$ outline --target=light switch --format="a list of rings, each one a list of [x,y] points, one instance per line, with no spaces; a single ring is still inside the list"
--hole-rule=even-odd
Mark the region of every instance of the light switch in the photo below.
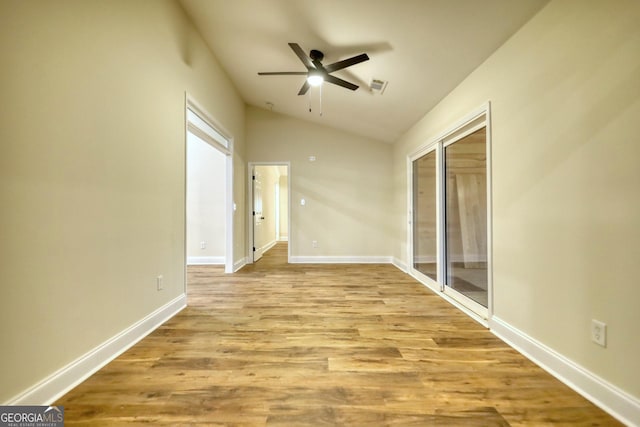
[[[300,201],[301,206],[305,206],[306,205],[306,201],[303,197]]]

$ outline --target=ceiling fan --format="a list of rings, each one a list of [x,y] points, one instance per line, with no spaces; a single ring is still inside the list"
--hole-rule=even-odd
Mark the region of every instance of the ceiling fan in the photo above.
[[[369,56],[365,53],[324,66],[322,62],[324,55],[320,50],[311,50],[309,56],[306,55],[300,46],[296,43],[288,43],[291,48],[305,66],[307,68],[306,72],[299,72],[295,71],[287,72],[259,72],[258,75],[306,75],[307,78],[297,95],[302,95],[306,94],[310,87],[320,85],[324,81],[355,91],[359,86],[329,74],[335,71],[369,60]]]

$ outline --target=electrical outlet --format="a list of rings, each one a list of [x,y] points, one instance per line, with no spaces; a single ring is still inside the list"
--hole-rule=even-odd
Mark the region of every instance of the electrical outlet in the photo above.
[[[159,291],[164,289],[163,281],[163,277],[164,276],[161,275],[157,276],[157,290]]]
[[[317,248],[318,246],[318,242],[315,240],[312,241],[312,246],[313,248]]]
[[[200,244],[200,248],[204,250],[205,248],[206,250],[206,241],[201,241]]]
[[[606,324],[598,320],[592,319],[591,324],[591,337],[592,341],[601,346],[606,348]]]

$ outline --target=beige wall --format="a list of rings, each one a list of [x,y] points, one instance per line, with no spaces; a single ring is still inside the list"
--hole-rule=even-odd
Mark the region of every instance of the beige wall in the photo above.
[[[75,1],[67,0],[54,2],[0,1],[0,56],[2,64],[0,83],[0,225],[2,232],[0,280],[0,322],[2,345],[0,356],[0,403],[8,400],[136,322],[184,292],[185,220],[185,90],[189,93],[235,137],[235,200],[238,205],[234,258],[245,256],[244,217],[245,168],[244,151],[244,104],[181,9],[174,1],[149,0]],[[164,275],[165,291],[157,292],[155,282],[157,274]]]
[[[640,7],[639,1],[554,0],[398,141],[394,148],[394,255],[406,261],[406,155],[488,100],[492,102],[493,179],[494,307],[495,316],[636,397],[640,397],[640,341],[638,337],[640,289],[636,270],[640,254],[640,177],[638,136],[640,132]],[[589,332],[592,317],[608,323],[608,345],[606,349],[591,343]]]
[[[291,189],[291,234],[289,238],[292,256],[390,256],[389,206],[391,202],[391,146],[383,143],[254,107],[247,107],[247,157],[249,161],[292,162],[289,174]],[[312,248],[312,240],[318,241],[318,248]],[[316,156],[316,162],[309,162],[309,156]],[[302,198],[306,200],[306,206],[299,205]]]

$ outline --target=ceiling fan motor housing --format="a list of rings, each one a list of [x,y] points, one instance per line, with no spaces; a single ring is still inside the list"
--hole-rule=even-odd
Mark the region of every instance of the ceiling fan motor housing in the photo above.
[[[324,57],[324,55],[321,51],[313,49],[313,50],[310,51],[310,57],[313,61],[317,60],[318,61],[322,61]]]

